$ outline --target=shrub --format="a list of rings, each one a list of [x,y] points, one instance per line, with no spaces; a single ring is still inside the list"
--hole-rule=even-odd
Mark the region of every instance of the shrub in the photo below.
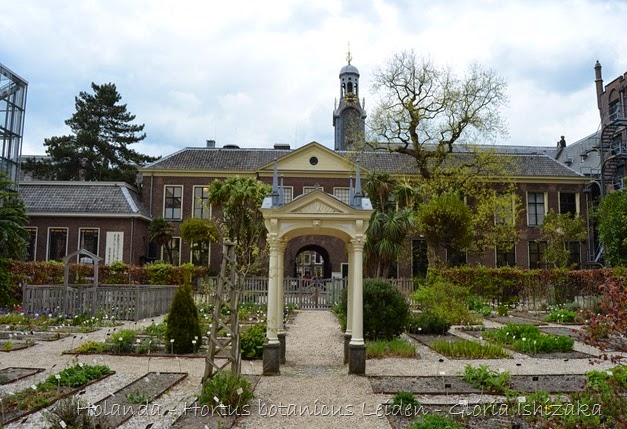
[[[175,353],[194,353],[196,346],[191,341],[201,339],[201,332],[198,311],[193,299],[191,291],[191,286],[187,285],[178,286],[168,315],[166,333],[166,347]]]
[[[235,375],[228,371],[224,371],[216,374],[210,379],[205,382],[202,387],[202,393],[198,400],[199,404],[213,407],[220,404],[230,408],[227,412],[242,408],[254,397],[250,382],[243,376],[239,375]],[[216,404],[214,397],[218,399],[219,404]]]
[[[466,365],[463,376],[463,380],[476,388],[483,389],[487,389],[492,392],[507,394],[511,393],[513,391],[509,388],[510,378],[510,373],[506,371],[496,371],[491,369],[486,365],[480,365],[478,369],[470,365]]]
[[[476,317],[471,314],[467,304],[467,300],[469,295],[469,289],[463,286],[454,283],[438,275],[432,275],[427,278],[427,283],[419,287],[414,294],[414,298],[423,312],[431,312],[446,316],[451,324],[467,324],[476,322]]]
[[[110,349],[110,345],[106,343],[102,342],[93,341],[89,341],[80,345],[72,352],[82,354],[99,354],[108,352]]]
[[[247,359],[253,359],[262,357],[263,353],[263,347],[266,336],[266,324],[259,323],[250,326],[244,330],[240,332],[240,349],[242,358]]]
[[[166,285],[179,284],[174,279],[175,267],[173,265],[164,263],[154,263],[156,264],[147,265],[146,268],[147,273],[150,284],[157,285]]]
[[[543,319],[547,322],[562,323],[573,323],[578,317],[578,313],[567,309],[558,309],[551,312],[548,316]]]
[[[80,401],[76,396],[62,399],[56,403],[52,410],[44,413],[44,418],[48,424],[47,428],[52,429],[78,428],[87,429],[94,429],[105,428],[110,426],[106,419],[105,413],[89,413],[87,410],[88,406]]]
[[[397,337],[404,331],[409,315],[409,305],[401,292],[391,283],[379,280],[370,280],[365,282],[363,289],[363,304],[364,338],[369,339],[392,339]]]
[[[119,353],[130,353],[134,351],[134,344],[136,336],[136,332],[131,329],[125,329],[111,334],[111,351]]]
[[[424,416],[419,418],[410,425],[408,429],[460,429],[461,425],[457,423],[450,418],[446,417],[436,414],[428,414]]]
[[[403,295],[395,286],[388,282],[381,280],[367,280],[363,286],[363,330],[364,338],[369,340],[384,339],[390,339],[398,337],[404,330],[410,314],[409,305]],[[347,312],[347,289],[343,290],[338,309],[340,312],[340,322],[344,324],[343,329],[345,329],[345,324]]]
[[[416,409],[421,405],[412,392],[401,391],[395,394],[392,401],[392,409],[394,414],[398,414],[405,415],[409,416],[414,415]],[[396,411],[400,411],[397,413]]]
[[[451,326],[451,324],[445,316],[439,313],[432,311],[426,311],[422,313],[415,313],[411,315],[407,324],[407,331],[413,334],[438,335],[443,335],[447,333]]]

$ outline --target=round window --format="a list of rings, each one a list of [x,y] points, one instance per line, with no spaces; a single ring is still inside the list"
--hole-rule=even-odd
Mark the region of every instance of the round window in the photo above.
[[[314,166],[318,164],[318,158],[314,156],[312,157],[311,157],[309,161],[312,166]]]

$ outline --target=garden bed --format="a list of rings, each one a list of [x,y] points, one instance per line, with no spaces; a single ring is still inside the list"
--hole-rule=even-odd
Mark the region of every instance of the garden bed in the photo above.
[[[33,368],[11,367],[7,367],[9,368],[0,369],[0,385],[8,384],[30,376],[36,374],[45,370],[46,369],[40,368]]]
[[[439,335],[424,335],[408,334],[411,338],[428,347],[433,351],[450,359],[493,359],[512,358],[508,350],[491,343],[483,342],[483,344],[476,343],[472,349],[478,348],[486,349],[499,347],[499,355],[494,356],[494,351],[485,350],[482,356],[477,357],[464,355],[456,356],[452,356],[434,349],[434,342],[439,341],[443,341],[455,344],[456,343],[470,342],[472,340],[467,340],[451,334]],[[467,351],[472,354],[473,350]],[[479,351],[475,351],[476,353],[480,353]],[[471,347],[465,347],[468,349]]]
[[[2,397],[2,414],[0,420],[0,425],[6,425],[49,406],[62,399],[82,391],[88,386],[97,382],[115,373],[104,366],[92,367],[88,365],[78,364],[50,377],[45,381],[18,392],[5,391],[6,395]],[[100,375],[94,378],[89,376],[89,372],[93,370]]]
[[[547,323],[542,321],[541,318],[534,317],[529,314],[525,314],[517,313],[516,315],[506,316],[502,316],[490,317],[486,319],[488,320],[503,324],[513,323],[516,324],[529,324],[539,326],[547,325]]]
[[[247,415],[252,412],[250,407],[245,408],[238,413],[234,412],[221,414],[220,407],[203,407],[192,400],[187,403],[188,410],[183,412],[176,420],[171,427],[181,429],[224,429],[233,427],[239,417]],[[243,375],[250,381],[252,390],[254,390],[261,377],[256,375]]]
[[[442,395],[469,394],[488,394],[493,392],[476,388],[465,382],[461,376],[449,375],[442,376],[418,376],[414,377],[400,376],[368,376],[374,393],[379,394],[391,394],[402,391],[411,392],[415,394]],[[550,393],[562,393],[582,391],[586,380],[586,375],[515,375],[510,378],[509,387],[520,392],[530,393],[540,390],[544,390]]]
[[[103,399],[93,404],[90,404],[94,414],[107,416],[106,420],[108,427],[117,427],[136,414],[150,412],[151,408],[150,403],[159,397],[168,390],[184,379],[189,374],[178,372],[149,372]]]

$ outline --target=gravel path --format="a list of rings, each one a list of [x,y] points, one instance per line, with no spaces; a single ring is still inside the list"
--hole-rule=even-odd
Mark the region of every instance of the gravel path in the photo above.
[[[241,419],[235,427],[240,428],[335,428],[345,427],[370,429],[375,428],[391,428],[386,418],[377,416],[376,408],[385,397],[373,394],[372,387],[366,377],[347,374],[347,366],[343,365],[343,336],[336,318],[332,313],[324,311],[300,311],[288,331],[286,338],[286,364],[281,366],[281,375],[274,377],[262,377],[255,391],[256,398],[251,411],[251,415]]]
[[[258,428],[390,428],[387,418],[377,415],[377,407],[390,399],[390,395],[375,394],[367,377],[348,375],[348,368],[343,363],[343,336],[336,317],[329,311],[299,311],[287,330],[286,364],[281,365],[281,376],[260,378],[250,410],[251,415],[240,418],[235,427],[239,429]],[[94,356],[82,355],[75,358],[82,362],[108,365],[116,374],[87,388],[81,398],[92,403],[101,400],[147,372],[154,371],[187,372],[189,376],[156,401],[161,411],[156,415],[137,416],[122,425],[121,429],[169,429],[185,403],[189,404],[199,392],[205,361],[201,358]],[[495,369],[502,368],[513,375],[536,374],[582,374],[592,369],[605,369],[613,366],[607,361],[592,367],[587,359],[556,360],[531,358],[524,355],[515,354],[512,359],[495,359],[487,361],[446,359],[419,343],[415,346],[420,357],[416,359],[389,359],[367,360],[366,375],[395,376],[453,375],[462,373],[466,364],[477,366],[484,363]],[[60,353],[89,340],[103,341],[112,329],[105,328],[89,334],[79,334],[51,342],[39,342],[33,347],[0,354],[0,368],[13,367],[45,368],[44,372],[5,386],[0,386],[0,395],[26,388],[60,370],[76,357]],[[42,413],[34,413],[25,422],[9,424],[6,428],[46,428]],[[263,362],[258,360],[242,362],[242,372],[246,374],[261,375]],[[152,324],[152,319],[128,323],[115,329],[134,328]],[[418,398],[424,404],[452,399],[431,396]],[[582,345],[581,351],[595,352],[590,348]]]

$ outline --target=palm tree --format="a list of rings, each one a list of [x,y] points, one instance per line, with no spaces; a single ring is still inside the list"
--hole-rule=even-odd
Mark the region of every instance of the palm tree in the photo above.
[[[165,248],[169,263],[172,264],[173,258],[171,244],[174,228],[172,224],[164,219],[163,217],[159,216],[152,220],[149,225],[149,240],[157,245],[157,246]]]
[[[387,276],[391,267],[397,260],[403,248],[403,242],[413,226],[413,210],[411,205],[414,193],[409,189],[411,185],[406,181],[399,182],[387,173],[370,172],[366,177],[364,189],[371,200],[375,211],[371,217],[369,226],[366,232],[367,240],[364,248],[367,269],[376,277]],[[409,206],[403,208],[399,203]]]
[[[4,175],[0,174],[0,259],[22,258],[26,252],[28,240],[28,232],[23,228],[28,222],[25,206],[17,194],[10,188],[14,183],[6,179]]]

